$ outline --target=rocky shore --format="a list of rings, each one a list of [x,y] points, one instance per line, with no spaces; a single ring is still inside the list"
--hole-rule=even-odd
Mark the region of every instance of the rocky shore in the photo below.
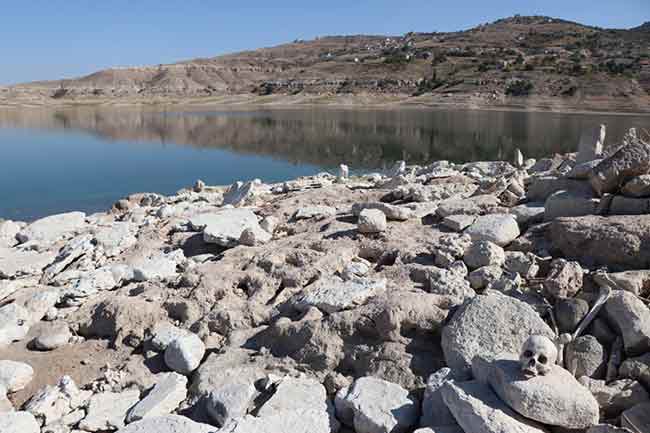
[[[255,181],[214,188],[200,181],[170,197],[144,192],[118,201],[109,212],[90,215],[74,211],[30,222],[0,221],[0,433],[79,433],[86,432],[157,433],[493,433],[650,432],[650,143],[631,129],[620,144],[603,149],[605,126],[584,133],[577,153],[530,161],[518,151],[513,160],[459,164],[439,160],[423,167],[398,163],[390,172],[350,177],[344,164],[336,175],[326,173],[273,185]]]

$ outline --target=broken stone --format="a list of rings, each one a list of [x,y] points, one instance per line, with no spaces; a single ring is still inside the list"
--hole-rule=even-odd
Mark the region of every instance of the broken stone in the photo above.
[[[619,290],[615,290],[611,294],[609,299],[605,305],[604,309],[610,322],[615,326],[623,338],[625,350],[627,354],[632,356],[642,354],[650,351],[650,311],[641,300],[631,293]]]
[[[360,233],[368,233],[366,234],[379,233],[385,231],[387,227],[386,216],[381,210],[375,209],[365,209],[360,212],[358,220],[358,229]]]
[[[590,176],[590,183],[597,194],[601,195],[615,192],[622,186],[636,176],[647,174],[650,172],[650,146],[637,139],[630,143],[621,147],[613,154],[605,159],[594,168]]]
[[[124,427],[126,414],[130,408],[138,402],[140,394],[139,390],[128,390],[119,393],[109,392],[98,393],[90,397],[86,417],[79,423],[79,427],[84,430],[93,432],[111,430],[116,430]]]
[[[131,408],[126,419],[127,423],[131,423],[146,418],[153,418],[166,415],[174,411],[187,396],[187,377],[176,373],[166,373],[162,377],[154,386],[145,397]]]
[[[206,397],[206,409],[210,417],[220,426],[224,426],[229,422],[243,417],[247,414],[248,410],[257,394],[255,387],[251,384],[236,383],[232,383],[217,389],[209,393]]]
[[[450,229],[458,232],[462,231],[469,226],[474,223],[476,217],[472,215],[464,215],[451,215],[443,219],[442,224]]]
[[[556,298],[566,298],[575,296],[582,288],[583,284],[583,270],[579,263],[575,262],[571,262],[563,259],[556,259],[551,262],[551,266],[547,276],[543,283],[545,291],[549,296]]]
[[[196,334],[191,333],[185,336],[180,337],[172,341],[167,347],[164,354],[165,363],[171,369],[181,374],[189,374],[199,367],[201,361],[205,353],[205,345]]]

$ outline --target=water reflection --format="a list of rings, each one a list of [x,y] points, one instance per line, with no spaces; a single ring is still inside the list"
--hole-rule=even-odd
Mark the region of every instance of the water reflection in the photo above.
[[[388,111],[311,109],[237,111],[233,112],[186,110],[167,111],[102,108],[74,108],[59,110],[0,110],[0,127],[79,130],[113,141],[149,141],[210,149],[215,148],[246,154],[269,156],[299,164],[311,164],[323,167],[332,167],[344,162],[356,168],[369,169],[380,168],[402,158],[413,164],[442,159],[458,161],[509,159],[515,148],[520,148],[526,157],[541,157],[557,152],[567,152],[575,149],[583,128],[605,122],[608,127],[607,142],[618,142],[626,129],[633,126],[650,129],[650,116],[631,116],[481,111],[454,111],[405,109]]]

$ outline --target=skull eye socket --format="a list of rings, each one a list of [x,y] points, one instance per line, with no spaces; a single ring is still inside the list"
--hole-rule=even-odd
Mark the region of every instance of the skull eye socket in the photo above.
[[[538,361],[542,364],[546,364],[548,360],[546,356],[542,355],[540,355]]]
[[[532,351],[528,350],[527,349],[524,353],[524,357],[529,358],[533,356],[533,355]]]

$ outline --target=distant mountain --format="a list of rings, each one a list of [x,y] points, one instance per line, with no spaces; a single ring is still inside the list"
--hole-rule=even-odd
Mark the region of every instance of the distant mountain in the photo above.
[[[110,100],[145,101],[149,100],[218,97],[237,95],[314,101],[363,95],[372,99],[397,98],[402,102],[434,103],[448,101],[471,105],[519,105],[555,108],[564,106],[595,108],[648,109],[650,94],[649,66],[650,22],[629,30],[603,29],[545,16],[514,16],[463,31],[444,33],[409,33],[399,36],[331,36],[210,58],[197,59],[166,65],[106,69],[80,78],[28,83],[0,89],[0,104],[20,100],[56,103],[75,101]]]

